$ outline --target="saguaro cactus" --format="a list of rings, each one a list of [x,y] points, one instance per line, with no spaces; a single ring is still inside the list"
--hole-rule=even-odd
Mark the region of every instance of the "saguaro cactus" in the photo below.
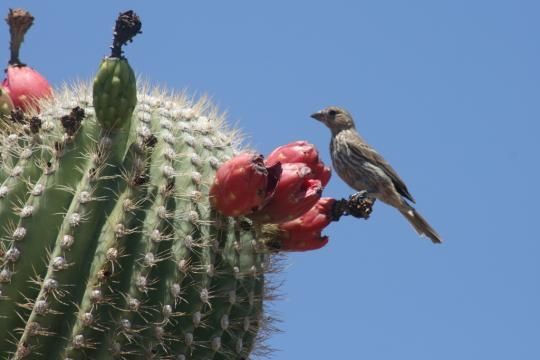
[[[136,84],[136,78],[121,48],[141,31],[140,19],[131,11],[120,14],[116,23],[111,55],[102,61],[92,86],[83,83],[51,92],[36,72],[17,62],[18,46],[34,18],[26,11],[10,11],[9,23],[12,29],[12,71],[6,76],[6,92],[0,92],[0,359],[151,359],[204,360],[248,359],[267,328],[269,316],[264,314],[263,300],[273,297],[267,276],[274,268],[275,251],[312,251],[329,243],[322,231],[331,221],[345,215],[368,218],[373,202],[359,192],[346,201],[320,197],[331,175],[314,146],[303,140],[279,147],[264,161],[263,156],[240,148],[238,132],[227,129],[217,111],[205,100],[198,102]]]
[[[217,112],[205,101],[192,103],[181,97],[142,87],[136,91],[134,74],[119,48],[141,29],[137,16],[129,11],[121,15],[117,23],[112,56],[104,60],[99,69],[93,88],[84,84],[57,90],[54,99],[43,99],[39,104],[40,114],[12,112],[12,121],[0,126],[0,225],[0,357],[11,359],[248,359],[263,322],[264,272],[268,259],[249,221],[220,215],[210,207],[208,194],[216,169],[234,154],[237,141],[234,131],[226,130]]]

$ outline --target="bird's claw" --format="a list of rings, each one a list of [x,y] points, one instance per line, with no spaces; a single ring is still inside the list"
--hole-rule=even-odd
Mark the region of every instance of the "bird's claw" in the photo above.
[[[348,215],[350,215],[354,217],[368,219],[372,211],[372,209],[375,199],[368,197],[366,191],[361,191],[354,194],[349,197],[347,211]]]
[[[332,217],[332,221],[337,221],[344,215],[350,215],[357,218],[361,218],[368,219],[372,211],[372,207],[375,201],[375,199],[368,197],[367,192],[365,191],[361,191],[350,196],[348,200],[345,199],[337,200],[333,206],[331,215]]]

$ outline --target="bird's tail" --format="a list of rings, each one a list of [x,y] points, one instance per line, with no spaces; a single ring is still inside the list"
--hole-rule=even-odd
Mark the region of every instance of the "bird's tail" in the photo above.
[[[423,236],[427,236],[434,243],[442,243],[442,238],[416,210],[410,206],[405,207],[407,208],[399,209],[402,214],[410,223],[415,229],[419,235]]]

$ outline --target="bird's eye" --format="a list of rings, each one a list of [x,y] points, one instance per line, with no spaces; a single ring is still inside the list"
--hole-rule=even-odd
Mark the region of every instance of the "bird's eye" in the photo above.
[[[329,110],[328,114],[331,116],[333,116],[337,115],[337,111],[332,109],[333,110]]]

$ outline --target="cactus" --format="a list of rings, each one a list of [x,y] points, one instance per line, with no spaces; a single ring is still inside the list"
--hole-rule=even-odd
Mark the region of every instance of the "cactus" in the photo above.
[[[43,98],[36,107],[25,113],[11,112],[12,121],[0,128],[0,224],[0,358],[14,359],[248,359],[267,320],[263,313],[263,298],[269,294],[264,281],[271,260],[250,220],[223,216],[210,206],[208,193],[217,168],[239,150],[238,132],[226,129],[221,116],[204,100],[194,103],[183,97],[143,86],[135,92],[135,76],[118,48],[113,45],[113,55],[101,64],[93,89],[87,83],[56,89],[54,99]],[[120,14],[128,21],[135,21],[136,14]]]
[[[6,90],[0,93],[0,290],[0,359],[109,359],[246,360],[259,350],[268,351],[260,341],[272,328],[263,300],[271,300],[274,287],[268,284],[268,275],[275,270],[276,251],[311,251],[326,245],[329,239],[321,233],[328,224],[343,215],[368,218],[373,202],[360,192],[347,200],[321,199],[322,190],[331,177],[330,169],[322,163],[314,146],[302,140],[279,147],[264,161],[262,156],[240,147],[240,134],[225,127],[222,116],[205,100],[194,102],[182,96],[136,84],[136,78],[121,48],[141,31],[140,19],[131,10],[118,16],[110,55],[101,62],[93,86],[82,83],[51,91],[43,77],[18,61],[18,48],[34,17],[22,9],[8,15],[12,36],[12,53],[5,84]]]

